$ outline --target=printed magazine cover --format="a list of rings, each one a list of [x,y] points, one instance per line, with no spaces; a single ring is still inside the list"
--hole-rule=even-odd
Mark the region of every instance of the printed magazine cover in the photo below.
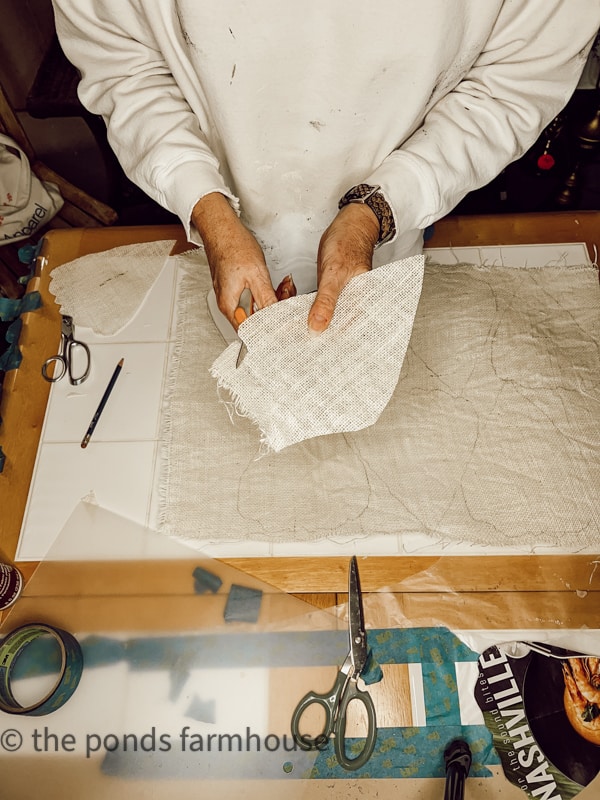
[[[479,674],[475,690],[475,696],[508,780],[520,788],[533,800],[571,800],[592,781],[600,769],[600,658],[580,654],[575,658],[573,652],[540,644],[537,651],[532,648],[538,643],[513,642],[488,648],[479,658]]]

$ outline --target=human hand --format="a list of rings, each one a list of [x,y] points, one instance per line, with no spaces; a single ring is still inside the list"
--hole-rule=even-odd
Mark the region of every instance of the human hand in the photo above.
[[[250,289],[256,307],[262,308],[277,302],[262,250],[254,237],[238,218],[223,194],[216,192],[205,196],[195,206],[192,213],[192,220],[202,239],[210,269],[218,307],[237,331],[239,323],[235,318],[234,313],[244,289]]]
[[[379,237],[379,222],[374,212],[367,205],[352,203],[343,207],[323,234],[320,241],[317,262],[318,291],[308,317],[308,325],[311,332],[320,333],[326,329],[331,321],[339,294],[352,277],[371,270],[373,253]]]

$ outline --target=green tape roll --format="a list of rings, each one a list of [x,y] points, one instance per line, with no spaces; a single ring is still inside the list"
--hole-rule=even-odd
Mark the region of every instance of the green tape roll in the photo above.
[[[28,716],[40,716],[48,714],[63,706],[72,695],[79,684],[83,669],[83,656],[81,648],[74,636],[67,632],[42,623],[32,623],[18,628],[7,635],[0,645],[0,710],[10,714],[16,714]],[[11,689],[11,679],[15,666],[28,646],[41,636],[51,636],[59,645],[61,661],[58,678],[51,690],[37,702],[25,707],[16,700]]]

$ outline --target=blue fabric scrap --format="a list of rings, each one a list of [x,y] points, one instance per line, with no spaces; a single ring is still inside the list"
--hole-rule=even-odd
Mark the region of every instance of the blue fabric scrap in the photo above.
[[[207,701],[203,700],[196,695],[192,699],[185,713],[185,715],[199,722],[210,723],[214,724],[216,721],[216,715],[215,700],[211,699]]]
[[[0,371],[6,372],[18,368],[22,359],[22,355],[18,346],[22,325],[21,314],[35,310],[41,306],[41,296],[39,292],[29,292],[21,299],[0,298],[0,322],[11,322],[6,332],[5,337],[8,346],[0,357]]]
[[[369,685],[380,682],[383,678],[383,672],[381,666],[374,657],[372,650],[369,650],[365,666],[360,676],[365,684]]]
[[[170,671],[170,684],[169,699],[173,702],[177,701],[181,693],[191,674],[190,666],[193,658],[191,651],[184,651],[174,662],[172,669]]]
[[[352,775],[357,778],[443,778],[445,774],[444,750],[453,739],[461,738],[468,742],[473,756],[473,761],[469,773],[470,777],[492,777],[487,765],[498,765],[499,759],[492,745],[492,737],[484,725],[453,726],[445,725],[437,728],[423,727],[384,728],[378,730],[374,752],[368,762]],[[332,739],[326,748],[319,751],[309,775],[302,776],[317,779],[343,779],[348,777],[347,771],[340,767],[335,756]],[[346,752],[354,758],[359,754],[364,743],[362,739],[346,739]]]
[[[21,299],[0,298],[0,322],[11,322],[19,316],[24,313],[35,310],[41,306],[41,296],[39,291],[26,293]]]
[[[193,571],[192,575],[194,579],[194,592],[197,594],[203,594],[207,592],[217,593],[222,584],[222,580],[215,574],[201,567],[196,567]]]
[[[22,326],[22,318],[18,318],[11,323],[5,334],[5,339],[8,345],[7,349],[0,355],[0,370],[6,372],[19,367],[22,360],[22,355],[18,346],[18,342]]]
[[[262,591],[257,589],[250,588],[235,584],[232,584],[228,597],[224,613],[224,618],[226,622],[238,621],[254,623],[258,622],[262,597]]]
[[[367,632],[368,644],[372,648],[374,656],[380,664],[393,663],[423,663],[462,662],[477,661],[479,655],[474,652],[447,628],[441,627],[418,628],[371,630]]]

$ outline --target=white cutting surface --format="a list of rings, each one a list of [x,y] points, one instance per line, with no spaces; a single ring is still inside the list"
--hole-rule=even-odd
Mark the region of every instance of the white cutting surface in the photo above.
[[[44,557],[80,500],[92,494],[100,506],[149,527],[155,527],[159,504],[160,425],[164,389],[175,337],[178,277],[174,259],[167,259],[163,271],[134,320],[115,337],[99,337],[85,328],[77,328],[76,336],[89,344],[92,355],[92,374],[81,387],[72,387],[64,378],[52,387],[17,553],[17,560],[38,560]],[[200,542],[201,551],[215,557],[309,555],[487,554],[531,552],[527,549],[473,546],[467,543],[440,543],[425,535],[387,535],[359,539],[286,544],[263,542]],[[426,252],[438,263],[478,263],[491,265],[541,267],[548,264],[578,265],[590,262],[584,244],[558,244],[475,248],[431,249]],[[88,448],[81,450],[80,443],[116,364],[123,356],[124,367]],[[557,553],[556,548],[537,548],[537,553]]]

